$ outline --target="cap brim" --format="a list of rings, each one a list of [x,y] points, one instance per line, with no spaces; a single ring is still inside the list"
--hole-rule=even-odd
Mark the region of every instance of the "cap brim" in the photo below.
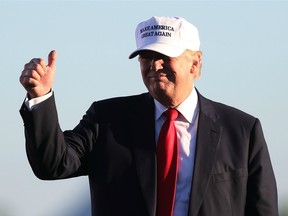
[[[148,50],[157,52],[165,55],[171,57],[177,57],[181,55],[185,50],[185,48],[181,48],[165,44],[161,43],[154,43],[152,44],[146,45],[142,47],[139,48],[133,52],[129,55],[129,59],[131,59],[137,56],[141,51]]]

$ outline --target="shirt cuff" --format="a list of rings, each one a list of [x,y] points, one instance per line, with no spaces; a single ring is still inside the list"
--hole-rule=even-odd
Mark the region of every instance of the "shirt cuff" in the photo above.
[[[24,102],[26,106],[30,111],[37,107],[37,105],[51,97],[53,93],[51,90],[49,93],[43,96],[31,99],[30,101],[28,98],[29,97],[26,97]]]

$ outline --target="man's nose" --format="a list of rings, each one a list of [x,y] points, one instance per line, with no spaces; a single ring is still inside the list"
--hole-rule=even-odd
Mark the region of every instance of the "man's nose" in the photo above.
[[[150,70],[153,71],[157,72],[159,70],[163,69],[163,65],[164,63],[163,59],[151,59],[150,66]]]

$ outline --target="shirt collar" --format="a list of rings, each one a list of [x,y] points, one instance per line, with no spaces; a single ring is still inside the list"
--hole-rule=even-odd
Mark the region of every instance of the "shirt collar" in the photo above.
[[[195,90],[194,86],[189,96],[180,104],[176,107],[176,108],[188,122],[192,124],[195,122],[198,112],[198,96],[196,92],[196,88]],[[156,121],[161,117],[162,113],[166,111],[168,108],[163,105],[155,99],[154,98],[155,110],[155,117]]]

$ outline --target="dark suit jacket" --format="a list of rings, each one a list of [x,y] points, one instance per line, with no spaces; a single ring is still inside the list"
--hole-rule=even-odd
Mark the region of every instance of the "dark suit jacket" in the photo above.
[[[141,95],[110,99],[93,103],[78,125],[73,130],[62,132],[60,128],[53,96],[31,112],[23,105],[20,111],[25,125],[26,146],[28,158],[35,175],[42,180],[69,178],[82,175],[88,175],[91,189],[92,210],[93,216],[112,216],[116,215],[135,216],[154,216],[156,209],[156,170],[154,106],[153,100],[150,94],[146,93]],[[234,108],[206,99],[198,93],[200,109],[194,172],[190,199],[189,216],[258,216],[278,216],[276,184],[267,148],[259,120]]]

